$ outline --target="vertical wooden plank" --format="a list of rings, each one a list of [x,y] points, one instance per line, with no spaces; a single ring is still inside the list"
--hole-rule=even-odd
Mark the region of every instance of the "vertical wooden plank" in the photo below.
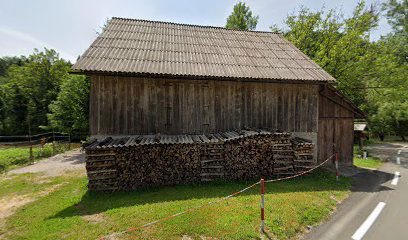
[[[150,130],[149,121],[149,104],[150,86],[149,81],[145,78],[142,79],[144,85],[143,90],[142,112],[143,122],[143,129],[144,134],[149,134]]]
[[[270,122],[270,127],[272,130],[277,129],[276,116],[276,95],[277,97],[276,90],[276,85],[274,84],[272,85],[270,85],[269,90],[271,94],[270,95],[270,111],[271,115],[270,118],[271,124]]]
[[[107,85],[110,81],[111,80],[103,76],[98,76],[98,86],[99,84],[98,91],[98,113],[98,133],[102,135],[109,134],[111,133],[107,132],[107,128],[109,123],[108,119],[106,119],[108,115],[107,112],[110,109],[106,107],[108,101],[109,104],[110,93],[109,88]]]
[[[312,111],[311,128],[311,132],[317,132],[318,120],[318,89],[317,85],[314,85],[312,89],[311,98],[312,96]]]
[[[241,87],[242,94],[242,98],[241,102],[242,106],[241,117],[241,123],[243,128],[247,127],[248,125],[248,105],[247,107],[248,100],[248,88],[246,83],[245,82],[241,82],[242,88]]]
[[[282,89],[281,85],[278,85],[277,88],[277,125],[279,130],[284,130],[283,127],[283,110]]]
[[[165,90],[169,87],[168,84],[168,80],[164,79],[157,79],[157,90],[158,88],[157,97],[157,101],[158,105],[156,111],[156,132],[163,134],[167,133],[166,132],[166,122],[167,108],[165,98]]]
[[[100,87],[101,83],[100,76],[98,76],[97,79],[97,94],[96,98],[97,102],[96,115],[97,115],[96,120],[96,130],[97,134],[100,134],[100,128],[101,106],[101,85]]]
[[[301,120],[302,122],[301,113],[301,106],[302,108],[301,99],[301,88],[299,85],[296,89],[296,123],[295,131],[298,132],[302,131],[301,130]]]
[[[128,93],[129,83],[128,79],[124,77],[121,78],[122,83],[122,87],[123,87],[122,91],[123,97],[122,105],[123,111],[122,109],[123,115],[123,122],[122,127],[123,125],[122,134],[127,136],[129,127],[128,124],[129,108],[128,101],[129,97],[130,97]]]
[[[215,131],[221,131],[222,129],[220,118],[221,117],[221,103],[219,93],[220,84],[218,82],[214,82],[214,107],[215,125]]]
[[[180,84],[178,81],[174,81],[174,87],[173,106],[173,115],[172,130],[176,135],[176,131],[177,132],[181,133],[180,129],[180,125],[182,120],[180,116],[181,109],[181,99],[180,95],[182,91],[181,91],[180,87],[181,88]]]
[[[235,103],[234,120],[234,128],[237,129],[241,129],[242,127],[241,119],[242,103],[241,98],[242,100],[242,83],[240,82],[234,84],[234,99]]]
[[[90,94],[89,109],[90,115],[89,113],[89,118],[90,132],[91,136],[99,134],[98,130],[99,126],[99,104],[99,98],[100,94],[99,85],[99,76],[91,76],[90,79]]]
[[[209,102],[208,100],[209,106],[209,113],[210,113],[209,118],[210,122],[209,120],[210,125],[209,130],[210,132],[214,132],[216,131],[215,108],[215,81],[209,81]]]
[[[128,99],[127,103],[128,107],[128,129],[127,131],[129,135],[133,134],[134,129],[134,109],[133,100],[134,96],[133,87],[133,83],[132,78],[128,77],[128,90],[127,88]]]
[[[271,129],[271,96],[270,85],[272,84],[265,84],[264,87],[264,100],[263,104],[265,105],[265,123],[264,127],[269,130]]]
[[[196,134],[201,133],[202,129],[202,112],[203,114],[202,106],[201,101],[202,103],[202,95],[201,97],[200,93],[202,90],[202,83],[201,81],[197,81],[192,84],[193,88],[193,95],[191,99],[193,108],[191,117],[193,118],[192,127],[192,132]]]

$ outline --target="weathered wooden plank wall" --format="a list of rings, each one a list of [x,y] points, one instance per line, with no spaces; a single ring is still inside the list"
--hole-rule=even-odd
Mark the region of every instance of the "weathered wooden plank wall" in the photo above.
[[[279,129],[292,132],[317,132],[317,116],[318,86],[310,84],[259,83],[251,82],[161,79],[113,76],[101,76],[93,75],[91,80],[90,121],[91,135],[119,135],[142,134],[185,134],[208,133],[238,129],[246,127],[269,129]]]
[[[340,164],[349,165],[353,164],[353,141],[354,119],[354,114],[350,105],[345,100],[340,98],[332,91],[326,88],[319,96],[318,146],[318,161],[323,161],[333,154],[337,150],[340,154]]]

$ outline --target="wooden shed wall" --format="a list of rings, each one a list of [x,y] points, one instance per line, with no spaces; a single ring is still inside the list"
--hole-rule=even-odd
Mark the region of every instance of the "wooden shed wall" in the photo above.
[[[142,134],[190,134],[219,132],[248,127],[268,129],[279,129],[292,132],[317,132],[317,117],[318,85],[304,84],[259,83],[251,82],[165,79],[92,75],[91,80],[90,121],[91,135],[119,135]]]
[[[351,107],[347,102],[340,98],[332,91],[326,88],[319,96],[319,111],[318,134],[318,161],[323,161],[332,155],[336,151],[338,151],[340,155],[340,164],[347,165],[352,165],[353,161],[353,142],[354,120],[354,113]]]

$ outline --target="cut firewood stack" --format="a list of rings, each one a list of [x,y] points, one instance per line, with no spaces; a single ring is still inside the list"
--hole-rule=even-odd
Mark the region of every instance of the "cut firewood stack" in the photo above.
[[[119,177],[119,182],[121,190],[129,190],[165,185],[172,185],[196,182],[200,180],[200,146],[195,144],[160,144],[156,143],[154,144],[133,146],[118,148],[115,150],[117,154]]]
[[[277,176],[277,177],[281,176],[285,176],[294,174],[294,152],[292,147],[291,138],[291,133],[282,133],[275,136],[271,143],[272,153],[274,165],[273,166],[273,175]]]
[[[86,166],[89,182],[88,186],[90,190],[106,191],[131,190],[148,187],[198,182],[200,181],[207,182],[221,179],[228,180],[244,180],[264,178],[268,179],[281,176],[286,176],[314,167],[313,154],[313,144],[306,140],[292,137],[290,133],[282,132],[272,132],[261,130],[237,130],[237,131],[200,135],[155,135],[131,136],[115,138],[108,137],[101,141],[94,141],[85,146],[87,156],[86,161]]]
[[[210,144],[203,147],[202,146],[200,160],[201,158],[201,181],[205,182],[223,179],[225,174],[224,169],[225,162],[224,155],[224,144]]]
[[[296,137],[292,139],[293,148],[295,155],[294,164],[294,168],[297,173],[305,171],[310,169],[314,167],[316,163],[314,159],[313,153],[314,151],[314,144],[308,140],[301,138]]]
[[[93,151],[91,150],[87,151],[86,162],[86,166],[88,178],[88,187],[90,190],[107,191],[112,191],[117,190],[118,186],[118,178],[116,157],[114,152],[108,149],[101,151]]]

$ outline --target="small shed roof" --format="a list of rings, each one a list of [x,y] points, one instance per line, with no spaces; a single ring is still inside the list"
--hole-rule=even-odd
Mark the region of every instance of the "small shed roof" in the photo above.
[[[336,80],[326,72],[281,35],[281,34],[269,32],[232,30],[219,27],[203,26],[121,18],[112,18],[103,31],[73,66],[74,72],[91,73],[103,72],[139,75],[179,76],[210,78],[231,78],[265,80],[317,81],[323,82]]]
[[[365,123],[354,123],[354,131],[365,131],[367,127],[367,124]]]

